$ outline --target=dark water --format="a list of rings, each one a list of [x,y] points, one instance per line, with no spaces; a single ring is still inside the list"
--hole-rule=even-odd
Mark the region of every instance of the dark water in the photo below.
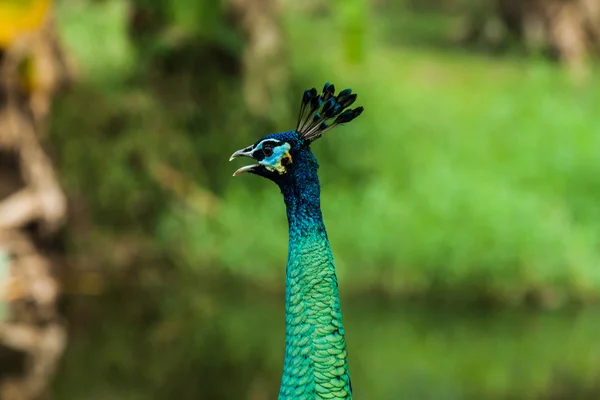
[[[356,399],[413,399],[417,400],[476,399],[600,399],[600,310],[593,309],[546,312],[522,310],[497,311],[383,304],[375,304],[363,301],[345,301],[344,313],[353,385]],[[269,364],[274,369],[280,367],[282,360],[283,338],[282,313],[278,310],[279,305],[256,308],[247,304],[236,306],[231,329],[237,329],[241,338],[259,337],[253,345],[263,347]],[[237,318],[247,318],[249,323],[236,325]]]
[[[361,299],[342,299],[350,361],[350,368],[356,399],[380,400],[399,399],[418,400],[485,399],[600,399],[600,309],[578,309],[553,312],[518,310],[492,311],[384,303]],[[126,296],[92,300],[103,308],[84,310],[85,323],[74,324],[70,346],[55,385],[55,399],[230,399],[267,400],[276,398],[282,366],[284,341],[283,300],[280,295],[260,298],[253,296],[204,297],[199,295],[182,306],[178,302],[161,316],[158,310],[141,306],[150,300],[144,299],[137,302]],[[163,298],[160,304],[169,304],[169,298]]]

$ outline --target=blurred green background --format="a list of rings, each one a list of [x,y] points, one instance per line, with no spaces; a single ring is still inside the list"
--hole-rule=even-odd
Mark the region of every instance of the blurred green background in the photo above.
[[[59,0],[54,7],[60,39],[78,68],[78,82],[54,103],[48,145],[69,196],[71,216],[63,238],[70,266],[63,283],[66,291],[62,307],[70,327],[69,346],[53,385],[55,399],[276,399],[282,367],[284,342],[283,298],[288,226],[280,193],[273,184],[254,176],[230,177],[236,166],[227,162],[230,154],[268,133],[293,129],[301,90],[331,81],[339,88],[352,87],[366,111],[356,122],[335,130],[313,146],[321,165],[322,205],[339,277],[355,397],[368,400],[531,399],[600,399],[600,311],[594,307],[600,297],[600,82],[592,59],[585,79],[577,79],[552,45],[530,46],[517,31],[504,28],[492,7],[473,1],[410,1],[140,0]]]

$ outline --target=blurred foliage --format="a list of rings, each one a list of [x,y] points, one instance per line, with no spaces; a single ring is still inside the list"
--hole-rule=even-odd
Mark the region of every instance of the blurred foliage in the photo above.
[[[496,61],[465,55],[443,54],[414,49],[375,47],[373,42],[369,60],[358,69],[339,62],[334,73],[339,81],[351,82],[365,104],[375,104],[362,119],[314,146],[322,165],[323,206],[342,284],[346,289],[376,286],[395,294],[457,291],[467,297],[490,296],[497,300],[518,304],[532,295],[534,300],[555,305],[567,297],[584,301],[595,299],[600,287],[598,240],[600,217],[595,203],[600,193],[592,180],[600,168],[594,111],[598,103],[598,81],[585,88],[573,88],[559,69],[542,61]],[[209,216],[195,217],[191,214],[168,219],[171,245],[185,248],[188,265],[213,265],[217,262],[237,274],[279,286],[282,281],[281,255],[287,246],[285,214],[277,191],[255,178],[247,178],[245,182],[235,183],[223,196],[223,206]],[[321,60],[321,53],[337,57],[335,44],[317,41],[329,23],[290,21],[299,75],[311,75],[313,81],[324,81],[332,72]],[[248,240],[249,231],[239,227],[259,227],[268,219],[270,229],[261,231],[261,237]],[[254,213],[247,213],[248,204],[253,203]]]
[[[599,328],[594,312],[548,314],[513,310],[475,316],[461,309],[441,312],[377,304],[361,307],[367,297],[416,297],[440,304],[487,303],[516,307],[531,303],[555,307],[571,302],[592,302],[600,295],[599,208],[600,139],[596,133],[600,80],[595,78],[585,87],[574,87],[560,68],[541,59],[522,59],[517,54],[495,59],[442,46],[457,10],[430,11],[411,2],[381,2],[376,6],[355,0],[311,7],[287,4],[284,19],[295,91],[282,101],[294,110],[301,90],[330,80],[340,87],[351,86],[367,110],[357,122],[336,130],[314,145],[323,185],[322,203],[343,294],[353,377],[357,397],[373,399],[405,398],[442,399],[566,398],[580,390],[594,391],[593,380],[600,372],[597,342]],[[221,1],[62,1],[58,2],[57,17],[62,36],[81,71],[81,82],[55,104],[50,137],[52,150],[72,201],[71,227],[66,240],[77,274],[94,267],[105,274],[106,292],[95,298],[68,295],[64,307],[73,327],[72,344],[55,387],[57,399],[240,398],[273,399],[279,383],[283,342],[283,298],[287,229],[284,206],[277,188],[257,177],[230,178],[236,167],[226,161],[231,153],[267,133],[291,129],[296,121],[266,122],[251,116],[242,104],[240,62],[244,39]]]

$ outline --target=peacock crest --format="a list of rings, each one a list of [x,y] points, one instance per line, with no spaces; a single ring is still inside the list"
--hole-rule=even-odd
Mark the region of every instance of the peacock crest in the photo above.
[[[335,86],[328,81],[324,86],[320,95],[315,88],[305,90],[302,99],[296,130],[302,139],[310,143],[319,138],[327,131],[340,124],[347,123],[358,117],[364,111],[362,106],[352,109],[347,109],[357,100],[357,94],[353,94],[351,89],[344,89],[336,97],[335,92]]]

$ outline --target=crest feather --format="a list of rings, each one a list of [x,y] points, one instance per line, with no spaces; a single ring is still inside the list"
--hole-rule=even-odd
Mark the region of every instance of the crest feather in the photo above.
[[[335,97],[335,87],[332,83],[328,82],[324,85],[322,94],[318,94],[316,88],[306,89],[303,95],[296,130],[301,137],[306,141],[311,142],[321,137],[323,133],[331,129],[340,124],[347,123],[358,117],[364,111],[362,106],[352,109],[347,109],[357,100],[357,94],[353,94],[351,89],[344,89]]]

